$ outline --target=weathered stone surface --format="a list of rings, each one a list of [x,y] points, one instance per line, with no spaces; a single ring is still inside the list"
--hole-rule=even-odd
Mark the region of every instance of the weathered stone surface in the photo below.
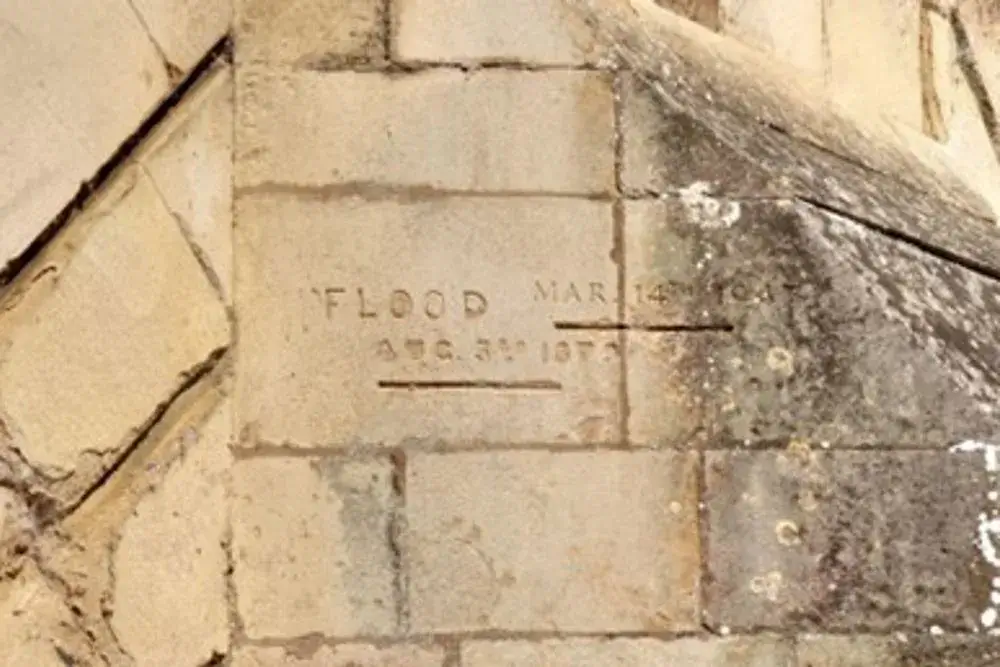
[[[714,639],[690,638],[668,641],[655,639],[571,640],[553,640],[534,643],[518,641],[480,641],[468,642],[462,647],[462,667],[605,667],[612,664],[621,667],[648,667],[654,665],[675,665],[687,667],[791,667],[794,659],[790,642],[765,636],[752,638]]]
[[[588,330],[590,323],[615,321],[616,268],[611,258],[613,243],[611,207],[607,203],[561,198],[437,198],[417,199],[307,198],[276,194],[244,196],[239,200],[237,240],[240,263],[237,303],[241,332],[237,397],[238,423],[248,440],[308,446],[495,443],[502,444],[606,443],[620,441],[618,331]]]
[[[698,120],[684,113],[675,113],[666,108],[646,83],[634,75],[623,72],[621,80],[622,183],[627,195],[675,193],[703,183],[709,193],[745,197],[762,197],[782,191],[771,182],[765,170],[718,139]]]
[[[798,68],[808,75],[822,79],[825,73],[824,48],[824,0],[803,0],[793,3],[783,2],[779,0],[720,0],[721,29],[724,33],[753,46],[773,54],[782,61]]]
[[[395,48],[397,57],[410,61],[437,62],[522,62],[539,65],[579,65],[595,61],[591,34],[578,18],[570,14],[560,0],[515,0],[501,3],[485,0],[402,0],[395,3]]]
[[[627,317],[631,325],[660,331],[630,334],[628,347],[631,436],[635,441],[685,445],[693,438],[716,445],[781,442],[799,436],[840,446],[947,446],[968,437],[988,438],[995,430],[999,361],[989,333],[1000,306],[1000,286],[995,282],[869,230],[863,225],[799,204],[718,199],[690,191],[677,200],[630,204],[626,209]]]
[[[798,667],[914,667],[926,665],[936,667],[990,667],[1000,663],[1000,651],[997,647],[995,638],[982,636],[977,637],[941,634],[930,635],[922,633],[913,635],[887,636],[860,635],[851,637],[839,636],[807,636],[799,639],[797,645]]]
[[[420,632],[448,632],[486,629],[580,631],[689,630],[698,626],[699,539],[697,530],[696,461],[693,455],[677,453],[554,453],[513,452],[413,456],[407,467],[407,529],[404,554],[408,574],[413,631]]]
[[[271,0],[236,0],[235,41],[235,55],[238,63],[263,62],[306,68],[321,69],[382,59],[385,55],[384,40],[386,23],[382,14],[384,3],[374,0],[290,0],[279,2]]]
[[[993,570],[976,545],[981,513],[989,506],[987,477],[981,455],[944,452],[817,452],[804,443],[794,443],[787,451],[712,453],[707,454],[708,552],[709,556],[708,613],[710,623],[735,629],[767,627],[811,627],[840,631],[907,629],[924,631],[932,625],[969,631],[979,627],[981,611],[987,607]]]
[[[800,196],[869,220],[872,225],[934,247],[976,265],[1000,272],[1000,239],[976,218],[991,219],[992,212],[979,195],[958,177],[929,169],[901,139],[899,133],[889,124],[871,116],[860,122],[827,103],[825,95],[803,78],[790,75],[787,67],[778,67],[773,58],[709,34],[652,6],[651,0],[631,0],[626,3],[605,3],[598,0],[566,0],[594,24],[600,40],[615,44],[627,66],[656,85],[661,103],[672,112],[681,112],[697,119],[723,142],[773,175],[789,195]]]
[[[171,213],[177,218],[205,268],[211,282],[228,300],[231,294],[232,266],[232,172],[233,84],[231,68],[218,64],[187,94],[186,98],[148,141],[139,157]]]
[[[232,431],[230,404],[226,404],[197,432],[192,431],[187,450],[166,475],[161,485],[139,503],[130,519],[125,523],[112,562],[114,577],[112,628],[123,648],[138,664],[165,667],[208,664],[212,658],[228,651],[229,635],[226,584],[227,555],[224,548],[227,520],[226,487],[231,458],[227,447]]]
[[[77,474],[62,481],[70,497],[92,482],[156,411],[157,406],[181,386],[188,374],[228,343],[229,329],[223,308],[150,180],[138,168],[129,168],[99,197],[28,285],[26,295],[6,313],[0,325],[0,349],[4,350],[0,367],[0,406],[9,440],[0,444],[17,448],[29,464],[49,475],[64,478],[76,470]],[[59,409],[40,409],[43,404]]]
[[[52,11],[50,4],[30,2],[3,3],[0,9],[0,40],[4,45],[0,79],[4,82],[0,102],[6,112],[0,135],[0,276],[10,261],[20,255],[72,198],[81,182],[90,178],[169,88],[167,72],[152,43],[126,0],[79,0],[70,11]]]
[[[720,26],[720,0],[654,0],[657,4],[701,25],[716,31]]]
[[[232,2],[228,0],[128,0],[140,16],[146,28],[168,62],[182,72],[189,72],[198,62],[228,30],[232,17]]]
[[[920,0],[871,0],[860,5],[850,0],[825,0],[824,18],[829,52],[831,82],[837,98],[859,106],[869,113],[889,113],[918,129],[922,127],[920,60]]]
[[[248,67],[239,76],[236,174],[238,186],[275,184],[309,187],[343,184],[401,185],[452,190],[581,193],[607,193],[613,186],[613,107],[610,82],[606,74],[586,71],[524,72],[491,69],[468,73],[452,70],[431,70],[400,77],[378,73],[332,72],[282,72]]]
[[[234,656],[233,667],[443,667],[445,658],[442,649],[436,647],[432,648],[405,645],[382,648],[360,644],[342,644],[334,647],[322,646],[309,654],[305,655],[280,648],[265,648],[249,647],[241,649]]]
[[[0,663],[7,667],[64,667],[68,664],[91,665],[101,663],[83,631],[79,622],[66,603],[33,566],[23,571],[17,579],[0,583],[0,613],[4,626],[4,639],[0,644]]]
[[[233,519],[234,579],[239,611],[247,636],[253,639],[295,637],[318,633],[336,637],[393,633],[396,627],[393,559],[388,541],[392,488],[390,466],[381,462],[339,462],[302,458],[280,459],[263,458],[240,461],[234,466]]]

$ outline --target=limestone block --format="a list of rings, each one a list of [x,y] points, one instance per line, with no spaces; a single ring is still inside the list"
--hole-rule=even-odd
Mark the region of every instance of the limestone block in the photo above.
[[[781,61],[798,68],[808,75],[822,82],[825,70],[824,61],[823,0],[798,0],[794,2],[779,0],[722,0],[720,9],[722,32],[755,47],[774,54]]]
[[[424,443],[570,444],[618,442],[620,413],[618,331],[604,326],[616,320],[616,268],[613,259],[612,211],[609,203],[566,198],[429,197],[419,198],[305,197],[278,189],[269,194],[243,195],[238,202],[237,250],[239,261],[236,307],[241,329],[237,398],[238,428],[253,442],[336,448]]]
[[[152,38],[162,51],[167,60],[182,72],[189,72],[207,52],[227,33],[232,17],[232,0],[129,0],[142,19]]]
[[[175,221],[164,206],[150,179],[136,166],[124,172],[74,224],[72,230],[28,288],[27,296],[0,320],[0,407],[14,442],[29,464],[56,477],[70,474],[83,459],[96,456],[101,468],[110,465],[116,452],[132,440],[162,402],[181,386],[188,374],[228,343],[229,328],[224,309],[192,254]],[[85,485],[100,475],[100,469],[71,477],[70,485]]]
[[[382,12],[385,3],[376,0],[236,0],[235,43],[235,55],[238,63],[264,62],[306,68],[323,69],[385,58],[384,45],[386,22]]]
[[[0,8],[0,40],[5,51],[0,63],[0,104],[4,109],[4,121],[0,130],[0,270],[22,253],[73,197],[82,182],[91,178],[125,138],[136,129],[145,115],[168,91],[170,85],[164,64],[127,0],[81,0],[73,4],[72,11],[53,11],[50,4],[34,2],[4,2]]]
[[[707,591],[709,623],[734,629],[807,626],[836,632],[906,630],[925,632],[930,626],[969,631],[980,627],[982,612],[991,608],[990,591],[995,569],[990,544],[995,539],[987,522],[993,510],[983,453],[858,451],[827,453],[798,440],[785,451],[709,453],[707,459],[708,554],[711,576]]]
[[[698,627],[699,540],[697,526],[696,457],[680,453],[555,453],[521,452],[434,454],[413,456],[407,467],[407,526],[405,558],[409,580],[411,621],[414,632],[451,632],[485,630],[578,632],[688,630]]]
[[[227,521],[226,486],[231,459],[227,446],[232,432],[230,406],[224,403],[201,429],[182,456],[167,473],[161,484],[140,502],[123,527],[112,561],[114,576],[112,627],[124,650],[140,664],[148,667],[208,664],[214,655],[224,655],[228,650],[229,637],[226,583],[227,556],[224,548]]]
[[[655,0],[656,4],[672,11],[711,30],[718,30],[720,26],[720,0]]]
[[[147,142],[139,156],[167,207],[180,223],[213,285],[221,291],[228,302],[231,294],[232,270],[232,143],[233,85],[231,68],[218,64],[200,83],[189,91],[185,99]]]
[[[389,634],[397,627],[393,561],[388,540],[391,503],[391,470],[386,462],[346,463],[300,458],[263,458],[240,461],[234,466],[233,519],[234,579],[239,611],[247,636],[253,639],[295,637],[318,633],[336,637]]]
[[[619,667],[648,667],[655,665],[694,667],[791,667],[793,658],[791,643],[764,635],[752,638],[688,638],[671,641],[644,638],[600,640],[586,639],[552,640],[534,643],[522,641],[476,641],[465,643],[462,652],[462,667],[605,667],[611,665]]]
[[[837,99],[861,112],[882,113],[896,118],[919,130],[923,123],[920,65],[920,0],[873,0],[861,3],[851,0],[826,0],[825,16],[829,54],[829,69],[832,92]]]
[[[504,2],[484,0],[401,0],[393,5],[396,12],[394,38],[396,55],[403,60],[434,62],[451,62],[512,61],[540,65],[579,65],[594,61],[596,56],[593,35],[577,16],[571,14],[560,0],[511,0]]]
[[[468,74],[453,70],[431,70],[401,77],[377,73],[335,72],[281,72],[249,67],[238,77],[237,186],[258,186],[270,183],[307,187],[347,184],[397,185],[450,190],[585,193],[607,193],[613,187],[613,107],[610,82],[603,73],[584,71],[511,71],[491,69]]]
[[[442,649],[438,647],[428,648],[406,645],[377,648],[373,646],[361,644],[341,644],[334,647],[322,646],[307,655],[303,655],[301,651],[294,652],[275,647],[269,648],[247,647],[236,652],[232,667],[443,667],[445,658]]]

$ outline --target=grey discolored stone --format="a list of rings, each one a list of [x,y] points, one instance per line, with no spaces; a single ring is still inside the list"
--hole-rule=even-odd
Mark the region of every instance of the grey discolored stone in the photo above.
[[[992,339],[1000,309],[1000,285],[981,275],[874,232],[860,223],[796,202],[731,200],[689,190],[676,199],[629,203],[625,214],[626,319],[644,332],[630,335],[628,348],[631,439],[643,444],[730,446],[782,443],[799,436],[837,446],[948,446],[966,438],[988,439],[999,428],[994,406],[1000,399],[1000,354]]]
[[[994,637],[934,634],[925,634],[890,636],[862,635],[850,636],[826,636],[818,635],[802,637],[797,644],[798,667],[993,667],[1000,663],[1000,649]]]
[[[945,629],[968,630],[977,629],[983,609],[988,607],[989,585],[995,572],[982,557],[976,543],[980,514],[989,506],[987,477],[981,457],[943,452],[818,452],[799,442],[788,451],[708,453],[706,465],[709,582],[707,588],[709,622],[737,629],[762,627],[815,628],[831,631],[908,629],[923,630],[935,625]]]

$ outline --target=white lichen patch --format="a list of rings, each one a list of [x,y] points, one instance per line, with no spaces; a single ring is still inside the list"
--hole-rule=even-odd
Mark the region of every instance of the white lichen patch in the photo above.
[[[983,629],[993,632],[1000,616],[1000,575],[1000,555],[1000,491],[998,491],[998,472],[1000,472],[1000,445],[980,441],[968,440],[954,445],[950,451],[957,453],[983,453],[984,465],[991,488],[986,494],[983,509],[979,514],[975,540],[983,560],[996,570],[991,582],[991,591],[989,603],[980,615],[980,623]]]
[[[711,195],[711,184],[704,181],[697,181],[686,187],[679,190],[680,199],[691,222],[698,225],[709,228],[729,228],[739,220],[741,216],[740,202],[721,200]]]

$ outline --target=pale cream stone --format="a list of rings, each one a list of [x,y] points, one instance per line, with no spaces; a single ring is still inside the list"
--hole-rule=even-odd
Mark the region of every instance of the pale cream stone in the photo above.
[[[453,70],[430,70],[401,77],[377,73],[335,72],[281,72],[249,67],[238,78],[237,185],[249,186],[272,183],[306,186],[360,183],[407,185],[451,190],[580,193],[607,193],[613,187],[613,104],[609,80],[603,73],[586,71],[525,72],[490,69],[469,73]]]
[[[949,20],[933,12],[929,12],[933,42],[933,85],[940,108],[946,136],[943,141],[942,151],[948,158],[953,170],[957,173],[989,202],[999,221],[1000,216],[1000,162],[995,152],[978,103],[958,62],[958,49]],[[998,71],[997,90],[1000,93],[1000,71]]]
[[[169,62],[183,72],[189,72],[199,61],[227,32],[232,18],[232,0],[129,0],[138,12],[151,35]]]
[[[355,463],[296,458],[264,458],[239,461],[234,468],[233,545],[235,562],[234,579],[239,611],[247,636],[254,639],[304,636],[313,632],[335,637],[392,633],[396,627],[393,560],[388,539],[391,504],[391,468],[386,462]]]
[[[798,0],[792,3],[785,0],[721,0],[720,5],[722,32],[755,47],[772,53],[785,63],[795,66],[807,74],[821,80],[824,76],[823,0]]]
[[[189,91],[185,100],[157,132],[139,158],[146,168],[165,204],[181,224],[182,228],[208,268],[210,279],[229,301],[231,293],[232,271],[232,128],[233,98],[231,68],[218,64],[196,87]]]
[[[55,475],[70,472],[84,453],[103,455],[114,452],[129,442],[153,414],[157,406],[179,388],[188,373],[229,342],[226,314],[168,211],[164,207],[150,180],[137,168],[126,170],[75,225],[80,237],[67,242],[76,246],[67,260],[54,262],[44,280],[33,287],[39,295],[14,308],[0,324],[0,404],[16,444],[28,462]]]
[[[616,321],[616,268],[612,258],[612,215],[609,203],[563,198],[431,198],[423,200],[300,197],[277,188],[270,194],[244,195],[237,204],[237,313],[241,322],[237,398],[238,429],[254,441],[304,446],[396,445],[417,442],[463,445],[470,443],[560,444],[613,442],[619,440],[619,374],[618,331],[584,329]]]
[[[594,37],[579,18],[571,14],[561,0],[509,0],[503,3],[492,0],[399,0],[395,5],[396,16],[394,37],[397,56],[404,60],[441,62],[511,61],[550,65],[579,65],[594,60]]]
[[[22,253],[76,193],[82,181],[90,179],[170,87],[165,66],[127,0],[75,0],[71,10],[55,10],[45,2],[0,2],[0,44],[4,44],[0,65],[0,105],[5,111],[0,129],[0,270]]]
[[[483,630],[584,632],[688,630],[698,627],[699,542],[697,524],[696,455],[673,452],[613,452],[565,453],[511,451],[490,453],[433,454],[412,456],[407,467],[407,528],[405,558],[409,580],[411,624],[415,632],[453,632]],[[670,510],[672,502],[681,505],[678,513]]]
[[[226,487],[231,458],[227,446],[232,432],[230,406],[226,402],[193,436],[181,459],[173,464],[160,486],[143,499],[124,526],[112,560],[114,578],[112,627],[124,650],[140,664],[149,667],[208,664],[213,656],[227,653],[229,638],[226,584],[227,555],[224,548],[227,520]]]
[[[538,642],[512,641],[475,641],[464,643],[462,653],[462,667],[609,667],[651,667],[655,665],[686,667],[790,667],[794,656],[790,643],[774,637],[760,636],[751,638],[688,638],[669,641],[654,639],[624,639],[602,640],[585,639],[553,640]]]
[[[829,49],[829,69],[832,92],[838,100],[859,111],[885,114],[896,118],[919,130],[923,125],[920,66],[920,0],[869,0],[862,2],[851,0],[826,0],[825,16]]]
[[[263,62],[321,69],[334,65],[384,57],[385,22],[382,13],[383,2],[375,0],[235,0],[236,12],[235,33],[236,57],[238,62]]]
[[[0,584],[0,616],[3,620],[3,639],[0,643],[0,665],[7,667],[64,667],[68,664],[89,665],[101,664],[68,605],[47,583],[35,567],[29,565],[15,581],[6,581]]]
[[[439,647],[422,647],[407,645],[379,648],[362,644],[344,644],[333,647],[321,645],[312,655],[300,656],[281,648],[265,648],[249,647],[238,650],[234,657],[233,667],[442,667],[445,659],[443,650]]]

